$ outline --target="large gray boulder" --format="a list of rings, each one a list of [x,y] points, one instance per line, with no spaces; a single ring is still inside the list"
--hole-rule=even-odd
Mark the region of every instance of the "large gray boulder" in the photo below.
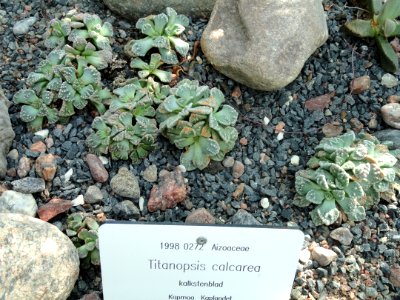
[[[0,147],[0,179],[5,177],[7,169],[7,163],[6,156],[9,151],[9,149],[15,136],[15,134],[12,128],[8,112],[8,107],[10,106],[10,102],[6,98],[2,90],[0,88]]]
[[[61,232],[58,228],[51,224],[25,215],[17,214],[0,213],[0,299],[60,300],[66,300],[71,292],[78,277],[79,271],[79,258],[75,247],[68,237]]]
[[[208,24],[201,39],[201,47],[208,60],[218,71],[235,80],[254,89],[268,91],[282,88],[294,80],[300,72],[305,62],[315,50],[327,40],[328,34],[326,19],[320,0],[217,0]]]
[[[158,14],[166,10],[164,8],[170,7],[176,10],[179,14],[183,14],[189,17],[195,18],[206,17],[210,15],[216,0],[150,0],[104,0],[104,3],[113,11],[128,19],[136,21],[137,19],[145,17],[152,14]]]

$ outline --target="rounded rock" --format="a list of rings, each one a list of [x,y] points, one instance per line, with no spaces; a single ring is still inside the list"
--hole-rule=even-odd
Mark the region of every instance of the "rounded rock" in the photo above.
[[[93,154],[87,154],[86,158],[86,162],[88,165],[91,174],[93,178],[96,182],[102,183],[107,182],[108,178],[109,178],[109,174],[108,172],[103,165],[102,161],[95,155]]]
[[[79,257],[76,249],[70,239],[55,226],[49,223],[28,216],[17,214],[0,214],[0,244],[5,251],[2,252],[2,262],[0,270],[0,281],[2,284],[2,294],[6,295],[7,299],[26,299],[59,300],[67,299],[69,296],[79,275]]]
[[[400,129],[400,104],[398,103],[390,103],[385,105],[381,107],[382,118],[384,119],[385,123],[394,128],[399,129]]]
[[[348,228],[344,227],[340,227],[340,228],[335,229],[330,233],[330,237],[338,241],[343,245],[347,246],[351,244],[353,237],[353,235]]]
[[[195,210],[188,215],[185,221],[185,223],[194,224],[215,224],[215,219],[213,215],[206,209],[205,208],[201,208]]]
[[[91,204],[100,203],[103,199],[103,195],[100,189],[96,185],[92,185],[90,186],[89,186],[84,196],[84,198],[85,202]]]
[[[6,213],[21,214],[33,217],[35,216],[38,209],[38,207],[34,197],[30,194],[27,194],[9,190],[2,192],[0,199],[0,213]]]
[[[111,180],[110,184],[112,189],[114,193],[122,197],[133,199],[138,199],[140,196],[140,190],[138,181],[136,177],[125,167],[121,167],[118,172],[118,174],[114,176]]]

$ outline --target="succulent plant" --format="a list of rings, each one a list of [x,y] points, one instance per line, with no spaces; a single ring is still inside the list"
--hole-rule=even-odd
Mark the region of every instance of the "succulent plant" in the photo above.
[[[162,59],[165,63],[172,64],[177,64],[178,60],[176,52],[185,57],[189,49],[189,44],[178,37],[185,30],[185,26],[188,26],[189,20],[185,15],[177,15],[175,10],[171,8],[167,8],[166,13],[162,13],[157,15],[151,15],[145,18],[138,19],[135,27],[148,37],[139,40],[135,40],[129,43],[130,51],[133,55],[140,56],[145,56],[150,49],[154,47],[159,49]]]
[[[141,115],[134,115],[130,112],[120,110],[115,112],[108,110],[103,116],[95,118],[92,125],[94,131],[87,139],[87,143],[92,150],[98,154],[111,154],[112,159],[119,159],[126,160],[130,159],[135,164],[139,162],[155,149],[158,131],[155,120]]]
[[[161,60],[161,55],[159,54],[153,53],[151,56],[150,63],[145,63],[142,59],[138,58],[133,59],[130,65],[130,67],[142,70],[138,72],[138,74],[140,78],[145,78],[149,76],[149,75],[153,75],[157,77],[162,82],[169,83],[172,79],[172,74],[173,73],[162,70],[157,69],[162,65],[165,63]]]
[[[66,233],[71,239],[77,249],[79,257],[82,261],[84,267],[90,266],[90,263],[94,265],[100,265],[100,260],[98,238],[98,231],[99,225],[94,218],[87,216],[86,217],[81,213],[75,213],[68,216],[67,221],[67,226]]]
[[[65,62],[66,58],[64,51],[56,49],[49,53],[46,59],[40,62],[37,69],[29,74],[27,81],[28,86],[34,90],[37,94],[43,97],[53,97],[60,88],[62,83],[62,80],[60,72],[60,68],[64,67]],[[52,101],[46,101],[50,104]]]
[[[70,42],[74,42],[77,38],[81,38],[91,43],[96,46],[96,49],[111,49],[109,38],[113,36],[113,32],[112,25],[108,22],[102,23],[101,19],[96,14],[79,13],[75,10],[70,10],[62,20],[55,19],[51,20],[49,28],[45,35],[46,38],[45,43],[46,47],[53,49],[62,47]]]
[[[149,77],[145,79],[143,79],[133,78],[126,81],[127,84],[132,84],[136,86],[149,96],[155,104],[158,104],[165,100],[170,94],[170,87],[167,85],[162,85],[154,80],[153,77]]]
[[[68,59],[72,62],[76,61],[78,65],[78,69],[88,65],[94,66],[97,70],[101,70],[107,68],[109,63],[111,63],[112,59],[112,54],[111,50],[97,50],[95,46],[91,43],[80,37],[77,37],[72,44],[72,46],[68,45],[63,46],[67,55]]]
[[[181,163],[185,166],[187,170],[199,169],[203,169],[209,164],[210,160],[221,161],[227,152],[233,148],[238,135],[237,131],[233,126],[237,120],[238,114],[230,105],[225,105],[221,106],[224,101],[224,97],[221,91],[216,88],[209,89],[207,86],[199,86],[198,81],[192,81],[185,79],[178,83],[176,88],[171,89],[171,95],[166,98],[158,107],[156,117],[160,125],[160,129],[167,138],[179,148],[187,150],[181,156]]]
[[[140,85],[128,84],[124,86],[114,90],[113,93],[118,97],[114,97],[110,104],[110,110],[113,112],[118,111],[127,111],[131,113],[136,116],[155,117],[155,111],[153,107],[152,108],[153,101],[141,87]]]
[[[89,67],[85,67],[81,72],[73,67],[63,67],[60,71],[63,81],[59,90],[58,97],[64,101],[59,111],[59,117],[69,117],[75,114],[75,108],[80,110],[87,106],[89,101],[92,103],[100,114],[104,113],[106,110],[104,106],[103,101],[111,96],[107,89],[102,89],[100,80],[101,78],[100,74],[96,69]]]
[[[382,0],[369,0],[369,7],[371,15],[371,19],[365,20],[358,19],[350,21],[345,24],[345,28],[351,33],[356,36],[364,38],[374,38],[378,46],[379,54],[381,59],[382,67],[389,72],[397,72],[399,65],[398,60],[398,56],[389,43],[388,38],[400,35],[400,23],[396,20],[400,15],[400,1],[396,0],[387,0],[384,4]]]
[[[107,22],[102,23],[100,19],[97,15],[84,13],[77,13],[75,9],[67,13],[66,17],[60,20],[52,20],[48,31],[46,35],[45,45],[49,48],[61,48],[65,49],[69,60],[73,62],[75,61],[81,66],[91,65],[100,70],[106,68],[112,59],[112,55],[109,37],[112,37],[113,33],[111,24]]]
[[[398,177],[400,173],[396,165],[397,159],[389,150],[387,146],[379,143],[377,139],[367,134],[361,134],[357,136],[351,131],[338,137],[324,138],[316,148],[317,152],[307,163],[310,169],[297,171],[295,185],[297,193],[294,203],[302,208],[312,204],[318,205],[310,214],[315,225],[329,225],[335,223],[342,211],[350,221],[359,221],[365,219],[366,215],[365,211],[378,202],[382,198],[389,200],[396,199],[395,194],[399,187]]]
[[[30,89],[19,90],[14,96],[13,99],[14,103],[19,104],[25,104],[21,106],[20,116],[21,120],[27,123],[29,131],[35,132],[42,129],[43,123],[46,117],[49,123],[54,123],[58,121],[58,115],[57,110],[49,107],[53,97],[45,97],[39,98],[36,94],[34,90]]]

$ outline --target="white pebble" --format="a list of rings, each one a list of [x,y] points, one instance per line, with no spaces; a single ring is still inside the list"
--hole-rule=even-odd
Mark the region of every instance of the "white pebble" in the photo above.
[[[139,207],[140,211],[143,211],[144,207],[144,199],[145,198],[141,197],[139,199]]]
[[[177,168],[178,169],[183,173],[187,172],[186,171],[186,167],[183,165],[178,165]]]
[[[284,138],[284,134],[282,131],[278,133],[277,138],[278,141],[282,140]]]
[[[291,158],[290,162],[293,166],[297,166],[299,165],[300,157],[296,155],[293,155]]]
[[[71,178],[73,174],[73,170],[72,168],[68,170],[64,175],[64,181],[65,183],[69,182],[69,181]]]
[[[267,117],[264,117],[263,121],[264,123],[264,125],[268,125],[270,121],[271,120]]]
[[[99,158],[103,165],[107,165],[109,162],[108,158],[107,158],[103,156],[99,156]]]
[[[310,260],[311,256],[311,252],[306,248],[307,249],[303,249],[300,253],[299,261],[304,264],[305,264]]]
[[[84,198],[83,195],[79,195],[79,196],[71,201],[72,206],[77,206],[82,205],[86,202],[84,202]]]
[[[383,75],[381,80],[381,84],[388,88],[392,88],[398,85],[398,79],[394,76],[391,74],[387,73]]]
[[[260,202],[260,205],[265,209],[267,209],[269,206],[270,205],[269,200],[268,198],[262,198]]]
[[[48,129],[45,129],[38,131],[34,133],[34,135],[42,137],[43,139],[47,138],[49,134],[49,130]]]

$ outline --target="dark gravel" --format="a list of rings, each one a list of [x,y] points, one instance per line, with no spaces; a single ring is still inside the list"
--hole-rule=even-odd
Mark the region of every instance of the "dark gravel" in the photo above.
[[[248,145],[237,144],[228,155],[244,164],[244,173],[238,180],[233,177],[231,168],[218,163],[202,171],[193,171],[185,173],[190,189],[189,199],[182,205],[164,212],[149,213],[145,205],[139,216],[139,200],[134,200],[134,207],[113,193],[109,184],[97,184],[103,195],[103,202],[74,207],[71,211],[83,211],[94,214],[103,213],[110,219],[137,219],[150,222],[183,222],[193,208],[205,208],[223,223],[247,222],[281,226],[298,224],[306,235],[305,247],[314,242],[328,246],[338,254],[338,259],[326,267],[321,267],[315,260],[299,263],[292,291],[292,299],[400,299],[400,289],[389,280],[392,266],[399,263],[400,212],[397,204],[380,203],[367,213],[367,219],[350,227],[353,239],[349,246],[345,246],[328,236],[337,226],[315,228],[306,210],[291,205],[294,194],[294,173],[302,169],[323,136],[322,125],[335,122],[347,129],[375,132],[387,128],[378,112],[389,96],[400,93],[400,86],[389,89],[381,85],[380,81],[384,73],[376,59],[376,48],[373,42],[352,38],[342,32],[341,27],[346,20],[356,15],[357,10],[346,6],[344,0],[324,1],[327,12],[330,37],[325,45],[318,49],[306,63],[299,77],[287,87],[275,92],[258,92],[238,84],[215,71],[199,51],[196,63],[182,65],[186,70],[181,77],[199,80],[202,84],[219,88],[224,92],[227,102],[239,111],[239,120],[236,126],[240,138],[247,138]],[[134,25],[109,12],[99,0],[32,0],[16,1],[0,0],[0,85],[10,100],[18,89],[24,88],[26,77],[48,53],[43,44],[42,36],[50,19],[57,17],[75,7],[83,11],[97,14],[114,25],[115,41],[113,45],[116,60],[126,60],[122,52],[125,42],[137,35]],[[73,118],[66,126],[48,126],[53,144],[47,151],[59,156],[57,174],[49,189],[50,197],[58,197],[71,200],[86,193],[88,187],[95,184],[84,160],[88,150],[84,142],[90,131],[92,112],[88,109]],[[158,149],[136,167],[124,161],[110,161],[106,167],[111,178],[116,175],[120,167],[125,166],[138,178],[142,197],[147,201],[152,185],[141,176],[147,167],[155,165],[158,171],[164,169],[171,170],[179,164],[180,152],[161,137]],[[28,149],[37,140],[49,141],[28,132],[18,116],[19,107],[11,106],[10,113],[16,137],[11,149],[16,149],[20,157],[24,155],[33,159],[39,154]],[[101,296],[100,270],[93,267],[82,271],[70,299],[80,299],[83,295],[95,292]],[[304,107],[305,100],[335,91],[328,110],[309,112]],[[370,90],[358,95],[351,95],[349,87],[351,79],[368,74],[372,80]],[[199,39],[207,20],[193,20],[185,35],[191,46]],[[13,26],[18,20],[36,16],[36,21],[24,35],[14,35]],[[130,78],[132,72],[125,67],[104,71],[102,77],[109,87],[118,74]],[[275,127],[280,121],[285,123],[284,139],[278,141]],[[231,196],[241,182],[245,184],[243,194],[237,200]],[[62,229],[67,217],[61,215],[52,222]],[[300,157],[300,164],[296,167],[289,162],[294,154]],[[64,179],[64,173],[73,168],[74,175],[67,183]],[[261,208],[260,199],[269,198],[269,208]],[[232,93],[239,86],[241,97],[231,97]],[[9,168],[17,168],[17,163],[9,158]],[[6,182],[15,181],[17,177],[7,176]],[[267,126],[262,122],[266,116],[270,121]],[[36,177],[33,167],[28,176]],[[241,208],[246,208],[250,216],[244,214]],[[371,119],[376,119],[376,124],[372,125]]]

